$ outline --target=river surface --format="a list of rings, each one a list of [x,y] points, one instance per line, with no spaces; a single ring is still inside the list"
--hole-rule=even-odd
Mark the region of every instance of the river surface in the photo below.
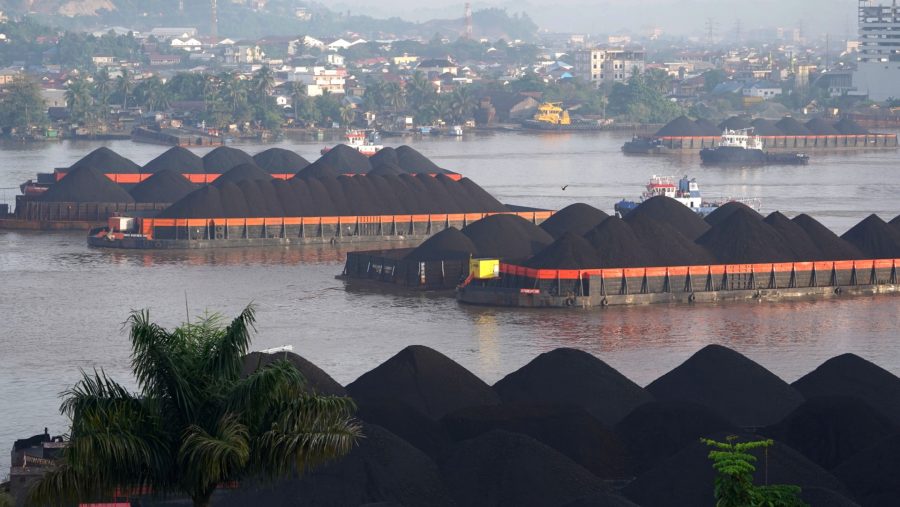
[[[495,309],[463,306],[446,297],[413,293],[386,293],[350,286],[334,278],[342,269],[344,251],[340,246],[171,252],[118,251],[87,248],[83,233],[31,233],[0,230],[0,480],[7,474],[12,440],[42,432],[46,425],[54,435],[66,431],[66,421],[58,414],[59,393],[79,379],[79,371],[100,368],[131,387],[129,345],[122,325],[131,310],[149,308],[153,319],[169,327],[183,322],[186,310],[195,315],[207,310],[233,316],[251,301],[258,307],[258,330],[253,349],[290,345],[345,385],[410,344],[423,344],[441,351],[491,384],[539,354],[557,347],[576,347],[593,353],[644,386],[708,343],[720,343],[739,350],[790,382],[837,354],[852,351],[900,375],[900,298],[891,296],[806,302],[634,307],[584,311]],[[505,203],[558,208],[580,200],[610,212],[617,199],[637,197],[652,174],[697,176],[705,196],[759,197],[763,213],[779,210],[791,216],[806,211],[840,234],[873,211],[888,220],[900,213],[900,159],[896,151],[813,154],[810,166],[743,169],[701,168],[698,156],[626,157],[618,151],[627,134],[556,134],[504,133],[453,139],[386,139],[387,146],[408,143],[444,167],[466,174]],[[39,172],[69,165],[102,144],[142,165],[164,151],[164,147],[117,141],[0,146],[0,188],[10,189]],[[285,141],[278,144],[313,160],[324,142]],[[15,190],[0,190],[0,202],[12,200]],[[252,154],[269,146],[240,146]]]

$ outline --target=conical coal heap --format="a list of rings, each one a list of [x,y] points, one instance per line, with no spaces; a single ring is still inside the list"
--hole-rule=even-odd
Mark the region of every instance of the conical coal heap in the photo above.
[[[556,239],[562,236],[564,232],[570,232],[582,236],[605,220],[609,215],[602,211],[589,205],[582,203],[575,203],[564,208],[556,212],[549,218],[539,225],[539,226]]]

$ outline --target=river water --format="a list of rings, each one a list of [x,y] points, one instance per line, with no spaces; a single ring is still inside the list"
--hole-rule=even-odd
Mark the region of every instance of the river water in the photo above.
[[[837,353],[854,352],[900,375],[900,297],[886,296],[825,301],[618,308],[584,311],[494,309],[463,306],[446,297],[413,293],[386,293],[350,286],[334,278],[342,269],[344,249],[332,246],[285,249],[155,252],[117,251],[87,248],[83,233],[36,233],[0,231],[0,478],[5,476],[13,440],[41,432],[46,425],[54,435],[67,429],[58,411],[59,393],[79,379],[79,371],[101,368],[130,387],[129,346],[122,325],[131,310],[149,308],[154,319],[170,327],[184,321],[186,310],[195,315],[207,309],[232,316],[251,301],[258,307],[258,330],[253,349],[290,345],[345,385],[409,344],[423,344],[440,350],[491,384],[546,350],[564,346],[588,350],[644,386],[708,343],[720,343],[739,350],[790,382]],[[698,156],[626,157],[619,152],[625,134],[559,134],[504,133],[449,139],[387,140],[386,145],[409,143],[441,166],[466,174],[504,202],[557,209],[578,200],[609,211],[619,198],[636,198],[651,174],[697,176],[705,196],[759,197],[764,214],[778,209],[790,216],[806,211],[840,234],[873,211],[888,220],[900,213],[898,151],[814,154],[810,166],[743,169],[701,168]],[[36,172],[68,165],[102,144],[143,165],[165,148],[117,140],[105,143],[69,142],[40,145],[7,145],[0,147],[0,188],[13,188]],[[323,142],[285,141],[279,144],[314,160]],[[0,201],[12,199],[13,190],[0,190]],[[244,146],[251,154],[266,147]]]

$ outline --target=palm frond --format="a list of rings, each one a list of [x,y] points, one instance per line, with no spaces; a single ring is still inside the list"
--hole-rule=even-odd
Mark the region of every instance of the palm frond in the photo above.
[[[210,344],[205,361],[207,371],[212,372],[218,376],[236,380],[240,374],[242,357],[248,352],[252,337],[251,331],[255,331],[255,305],[250,304],[228,325],[215,342]]]
[[[250,457],[250,438],[248,428],[240,422],[238,417],[233,414],[225,414],[217,422],[214,434],[210,434],[200,426],[192,425],[186,430],[178,456],[180,467],[185,475],[182,480],[189,484],[189,489],[196,493],[204,491],[208,487],[232,478],[243,470]]]
[[[100,493],[98,485],[89,474],[81,474],[67,464],[63,463],[47,471],[40,480],[31,485],[26,495],[26,505],[38,507],[57,506],[67,506],[89,498]]]
[[[245,378],[235,383],[226,402],[227,411],[245,414],[245,420],[251,420],[258,421],[266,415],[272,406],[300,391],[305,384],[305,380],[300,372],[288,360],[277,360],[258,369]]]

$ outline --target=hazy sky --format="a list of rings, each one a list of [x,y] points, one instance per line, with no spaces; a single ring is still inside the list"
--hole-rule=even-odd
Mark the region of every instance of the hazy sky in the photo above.
[[[855,36],[856,0],[578,0],[472,0],[472,8],[503,7],[511,12],[526,11],[540,27],[555,31],[569,31],[602,33],[619,32],[629,29],[636,32],[646,27],[659,26],[667,32],[680,35],[703,32],[708,18],[713,18],[720,35],[733,30],[739,18],[744,30],[765,26],[796,26],[802,22],[804,31],[810,35],[831,33],[835,39],[844,37],[848,31],[851,37]],[[369,0],[338,0],[328,3],[329,8],[370,14],[377,17],[397,16],[418,21],[438,17],[461,17],[465,0],[433,0],[424,5],[420,0],[384,0],[374,3]]]

